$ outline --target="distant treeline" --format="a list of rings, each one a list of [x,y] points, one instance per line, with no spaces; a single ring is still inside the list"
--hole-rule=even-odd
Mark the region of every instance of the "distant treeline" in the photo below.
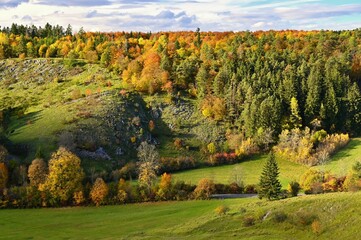
[[[314,130],[323,128],[328,132],[347,132],[354,134],[361,134],[361,96],[360,92],[361,80],[361,29],[349,31],[264,31],[252,32],[202,32],[198,29],[194,32],[129,33],[121,32],[101,33],[80,31],[73,35],[70,26],[66,29],[48,24],[43,28],[13,24],[12,28],[4,28],[0,35],[0,58],[53,57],[65,58],[70,66],[78,59],[83,59],[91,63],[97,63],[117,73],[122,81],[130,88],[146,93],[167,92],[171,95],[180,91],[186,92],[191,96],[199,99],[199,106],[204,116],[229,123],[231,127],[242,131],[245,137],[254,137],[261,131],[270,130],[275,138],[284,129],[302,128],[307,126]]]

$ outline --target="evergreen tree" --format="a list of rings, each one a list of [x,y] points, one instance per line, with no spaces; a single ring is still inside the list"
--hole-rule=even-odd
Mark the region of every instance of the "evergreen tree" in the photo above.
[[[268,157],[267,161],[263,169],[260,179],[259,189],[259,193],[258,193],[260,198],[266,197],[269,200],[279,199],[281,192],[281,186],[282,188],[280,181],[278,180],[279,170],[278,165],[275,159],[274,153],[272,152],[271,152]]]

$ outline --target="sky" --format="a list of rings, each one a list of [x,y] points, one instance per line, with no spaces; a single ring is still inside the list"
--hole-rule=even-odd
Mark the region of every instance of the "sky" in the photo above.
[[[54,1],[46,0],[0,0],[0,27],[9,26],[13,23],[28,25],[44,26],[48,22],[53,25],[59,24],[65,27],[70,23],[75,31],[79,30],[81,26],[87,31],[137,31],[148,32],[190,30],[195,30],[199,27],[203,31],[214,31],[275,30],[290,29],[303,30],[326,29],[339,30],[361,28],[361,0],[241,0],[237,1],[225,0],[193,0],[189,1],[181,0],[172,1],[166,0],[58,0]]]

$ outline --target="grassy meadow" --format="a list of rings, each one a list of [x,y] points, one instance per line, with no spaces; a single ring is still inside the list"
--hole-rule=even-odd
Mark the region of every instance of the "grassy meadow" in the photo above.
[[[261,156],[257,156],[243,162],[237,164],[202,168],[180,172],[173,174],[174,180],[181,180],[193,184],[197,184],[200,179],[205,178],[213,179],[217,183],[232,183],[237,175],[245,184],[258,184],[260,175],[267,158],[266,154]],[[361,138],[356,138],[351,140],[350,143],[344,148],[331,157],[327,163],[323,166],[317,166],[313,168],[324,170],[328,170],[333,174],[340,176],[346,175],[347,173],[357,161],[361,161]],[[285,188],[290,181],[299,181],[300,177],[308,168],[307,166],[295,163],[282,159],[277,159],[280,170],[280,176],[279,176],[282,186]]]
[[[361,193],[333,193],[310,196],[304,196],[277,201],[271,201],[260,200],[256,198],[198,201],[170,202],[134,204],[119,206],[66,208],[50,209],[0,210],[1,239],[140,239],[267,239],[354,239],[361,234],[359,226],[361,219],[360,211],[354,207],[361,204]],[[222,205],[229,207],[229,212],[222,216],[216,214],[215,209]],[[247,224],[246,218],[252,220],[252,224]]]

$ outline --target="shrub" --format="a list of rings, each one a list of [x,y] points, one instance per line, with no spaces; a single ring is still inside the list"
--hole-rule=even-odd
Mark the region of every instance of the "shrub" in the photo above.
[[[247,139],[242,141],[239,147],[239,148],[236,149],[236,155],[239,157],[249,156],[255,154],[259,153],[260,150],[255,142],[252,138],[247,138]]]
[[[176,158],[168,157],[164,157],[160,158],[160,171],[163,172],[171,172],[189,169],[195,168],[196,166],[196,164],[193,158],[191,157],[183,157],[181,156]]]
[[[182,181],[177,181],[173,186],[173,192],[175,193],[174,197],[177,201],[182,200],[186,200],[192,197],[193,193],[196,188],[196,186],[187,184]]]
[[[73,195],[74,203],[74,204],[78,206],[82,205],[85,201],[84,192],[82,191],[76,191],[78,192],[74,192],[74,197]]]
[[[109,191],[108,187],[102,178],[97,178],[90,192],[90,197],[93,202],[98,206],[104,203]]]
[[[274,222],[279,223],[286,221],[288,217],[287,214],[281,211],[277,212],[274,212],[272,218],[272,219]]]
[[[318,220],[314,220],[311,225],[311,226],[313,233],[318,234],[320,234],[322,230],[321,222]]]
[[[293,197],[297,196],[300,190],[300,184],[297,182],[293,181],[289,183],[287,189],[288,195],[292,197]]]
[[[8,179],[8,169],[6,165],[4,164],[6,163],[0,162],[0,194],[5,187],[6,187]]]
[[[230,209],[228,209],[230,208],[224,205],[220,205],[222,206],[218,206],[215,210],[216,214],[219,216],[225,215]]]
[[[233,164],[237,162],[240,158],[234,153],[217,153],[211,156],[210,156],[207,162],[209,165],[213,166],[218,165],[229,164]]]
[[[135,163],[131,162],[130,162],[125,165],[118,171],[119,173],[119,177],[125,179],[131,179],[136,177],[137,175],[137,167]]]
[[[301,211],[297,211],[294,215],[294,223],[297,225],[304,226],[308,226],[312,224],[315,220],[318,220],[318,216],[316,214],[300,210]]]
[[[301,176],[300,183],[301,187],[302,187],[306,194],[311,193],[313,189],[312,188],[316,187],[315,183],[320,183],[321,185],[324,177],[324,174],[321,172],[317,170],[313,169],[309,169]]]
[[[30,181],[30,185],[35,186],[39,186],[39,185],[44,183],[46,179],[48,170],[47,167],[47,166],[43,159],[34,159],[28,169],[28,176]]]
[[[172,179],[171,174],[164,173],[161,177],[161,178],[158,191],[157,192],[157,197],[161,200],[166,200],[171,199],[172,191],[171,193],[172,183]]]
[[[215,185],[213,181],[209,179],[205,178],[204,178],[200,180],[195,190],[194,191],[194,195],[196,199],[209,199],[211,195],[215,192]]]
[[[182,149],[184,146],[184,141],[178,138],[176,138],[174,142],[174,145],[176,149]]]
[[[255,218],[252,216],[247,216],[243,218],[243,226],[245,227],[249,227],[255,225]]]
[[[207,149],[210,154],[214,154],[217,150],[216,145],[212,142],[207,145]]]
[[[246,185],[244,191],[244,193],[249,194],[257,194],[257,186],[253,184],[248,184],[250,185]]]

